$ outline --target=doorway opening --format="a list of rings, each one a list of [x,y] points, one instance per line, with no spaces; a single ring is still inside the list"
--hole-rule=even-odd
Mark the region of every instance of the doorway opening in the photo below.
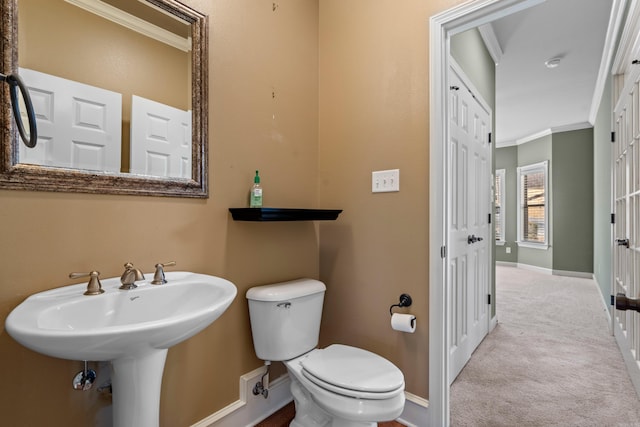
[[[431,18],[430,23],[430,74],[431,78],[430,93],[430,206],[435,207],[430,213],[430,266],[429,349],[429,410],[431,425],[449,425],[450,365],[450,346],[451,326],[449,321],[451,296],[446,285],[448,280],[447,273],[449,238],[449,230],[447,206],[447,194],[449,187],[447,180],[449,163],[447,144],[449,137],[448,121],[451,109],[449,95],[450,44],[451,36],[490,22],[494,20],[539,4],[542,0],[481,0],[453,8]],[[495,261],[490,256],[490,265]]]

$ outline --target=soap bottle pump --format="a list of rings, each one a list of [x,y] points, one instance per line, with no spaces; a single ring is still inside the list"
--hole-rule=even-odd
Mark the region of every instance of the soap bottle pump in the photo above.
[[[250,202],[249,206],[252,208],[258,208],[262,207],[263,196],[262,189],[260,182],[260,178],[258,170],[256,170],[256,174],[254,178],[254,183],[251,189],[250,194]]]

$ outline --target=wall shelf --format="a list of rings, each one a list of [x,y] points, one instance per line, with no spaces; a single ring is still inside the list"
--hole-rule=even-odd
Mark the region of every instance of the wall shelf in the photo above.
[[[312,209],[278,208],[228,208],[232,215],[233,220],[238,221],[257,221],[261,222],[272,221],[302,221],[325,220],[336,220],[342,210]]]

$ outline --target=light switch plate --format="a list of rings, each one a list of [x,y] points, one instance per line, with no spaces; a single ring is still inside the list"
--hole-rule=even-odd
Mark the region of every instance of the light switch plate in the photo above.
[[[394,170],[372,171],[372,193],[383,192],[399,192],[399,169],[392,169]]]

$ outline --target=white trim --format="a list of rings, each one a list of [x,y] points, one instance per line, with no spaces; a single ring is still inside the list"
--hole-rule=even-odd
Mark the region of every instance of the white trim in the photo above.
[[[552,269],[552,274],[556,276],[560,276],[571,277],[589,279],[593,279],[593,273],[574,271],[560,270]]]
[[[593,122],[578,122],[576,123],[568,124],[545,129],[530,135],[518,139],[514,141],[496,142],[496,148],[503,148],[511,146],[520,145],[536,140],[540,138],[558,133],[578,130],[587,129],[593,127]]]
[[[440,258],[441,248],[447,247],[446,224],[447,207],[445,202],[446,172],[447,117],[449,109],[447,96],[449,60],[450,56],[450,36],[527,8],[542,2],[542,0],[477,0],[461,4],[430,18],[429,42],[430,84],[430,142],[428,141],[430,161],[429,210],[429,325],[429,418],[431,426],[448,426],[450,418],[449,409],[449,394],[450,388],[448,374],[449,370],[448,339],[449,326],[447,321],[448,315],[447,309],[449,297],[445,286],[447,278],[445,266],[446,258]]]
[[[496,35],[493,27],[491,23],[486,24],[478,27],[479,32],[487,49],[495,64],[498,65],[501,59],[503,52]]]
[[[594,272],[591,277],[596,285],[598,290],[601,297],[601,301],[605,310],[607,316],[609,329],[613,335],[613,327],[612,318],[611,314],[612,308],[610,301],[607,301],[607,297],[602,292],[602,288],[601,288],[596,276]]]
[[[560,276],[581,278],[590,279],[595,279],[593,273],[575,271],[561,270],[551,269],[528,264],[500,261],[496,261],[496,266],[501,266],[512,267],[536,272],[548,275],[553,275]]]
[[[190,52],[192,44],[190,37],[185,38],[173,33],[142,19],[121,10],[99,0],[64,0],[67,2],[115,23],[146,36],[186,52]]]
[[[408,427],[421,427],[425,426],[425,420],[428,420],[429,414],[428,412],[429,404],[428,400],[408,392],[405,392],[405,408],[397,421]]]
[[[628,340],[625,336],[625,332],[620,327],[619,323],[614,321],[614,335],[621,352],[631,380],[637,394],[640,398],[640,364],[632,355],[632,350],[630,349]]]
[[[549,218],[549,160],[523,166],[517,167],[517,204],[518,208],[517,215],[517,237],[516,242],[519,247],[524,247],[547,250],[549,245]],[[531,174],[544,172],[544,197],[545,201],[544,208],[544,242],[522,241],[521,239],[524,231],[523,216],[522,212],[523,208],[521,179],[525,175]]]
[[[240,426],[251,427],[262,421],[285,406],[293,400],[290,390],[291,381],[288,374],[284,374],[269,384],[269,394],[267,400],[260,395],[255,396],[249,391],[265,372],[265,368],[261,367],[241,376],[239,386],[240,394],[239,399],[191,426],[192,427],[236,427]],[[423,427],[428,417],[429,400],[405,391],[405,406],[401,415],[397,420],[408,427]]]
[[[192,427],[237,427],[241,426],[252,427],[286,405],[293,400],[290,389],[291,382],[288,374],[284,374],[269,384],[269,392],[268,399],[263,398],[261,395],[255,396],[249,391],[265,372],[265,367],[260,367],[244,375],[240,379],[239,391],[240,396],[238,400],[223,408],[200,421],[192,425]]]
[[[506,168],[495,169],[494,183],[495,185],[495,180],[499,175],[500,179],[500,189],[496,188],[495,191],[499,191],[500,196],[500,207],[501,209],[499,223],[502,234],[499,240],[497,238],[494,243],[499,246],[505,245],[506,241],[506,192],[505,194],[506,188]],[[496,217],[494,223],[494,229],[498,224],[498,220]],[[494,198],[494,204],[495,202],[495,196]]]
[[[496,261],[496,266],[501,266],[517,268],[518,267],[518,263],[516,262],[500,261]]]
[[[595,87],[589,115],[589,123],[595,123],[600,105],[601,100],[605,85],[610,75],[611,64],[613,60],[616,39],[624,18],[626,0],[613,0],[603,51]]]
[[[548,250],[549,246],[548,244],[539,243],[535,243],[524,241],[517,241],[514,243],[516,243],[518,247],[522,247],[541,250]]]
[[[631,62],[633,59],[633,51],[638,39],[638,35],[640,31],[640,5],[638,0],[630,0],[630,4],[622,34],[618,45],[618,49],[613,61],[612,70],[612,74],[627,74],[631,66]]]
[[[552,275],[554,270],[547,268],[533,265],[521,263],[517,262],[517,268],[536,272],[543,274],[550,275]]]
[[[497,314],[491,318],[489,328],[489,333],[493,331],[497,325],[498,323],[498,319]]]

